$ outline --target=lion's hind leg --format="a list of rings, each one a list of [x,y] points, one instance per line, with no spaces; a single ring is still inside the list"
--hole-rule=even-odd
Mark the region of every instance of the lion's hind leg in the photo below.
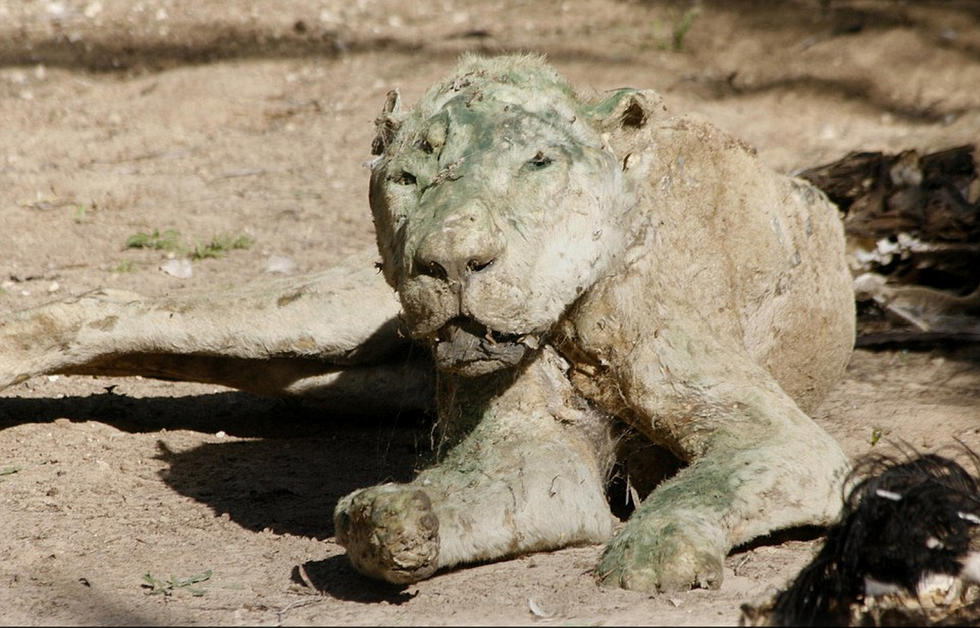
[[[49,304],[0,316],[0,389],[42,374],[135,375],[221,384],[262,394],[313,397],[346,411],[431,407],[432,387],[431,362],[424,351],[398,335],[397,318],[400,308],[393,292],[367,260],[359,260],[311,275],[255,281],[236,288],[185,291],[154,297],[110,289],[98,290]]]

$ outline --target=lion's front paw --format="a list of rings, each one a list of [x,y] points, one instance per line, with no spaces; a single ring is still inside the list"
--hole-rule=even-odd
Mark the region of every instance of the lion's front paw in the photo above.
[[[439,523],[429,498],[423,491],[405,485],[385,484],[354,492],[339,501],[334,516],[337,541],[345,547],[352,565],[363,574],[395,583],[404,584],[424,579],[436,572],[439,549]]]
[[[724,548],[718,544],[718,535],[708,531],[699,532],[695,527],[678,520],[664,523],[641,519],[629,521],[626,526],[607,546],[598,568],[598,575],[603,585],[650,592],[687,590],[693,588],[719,588],[723,578]]]

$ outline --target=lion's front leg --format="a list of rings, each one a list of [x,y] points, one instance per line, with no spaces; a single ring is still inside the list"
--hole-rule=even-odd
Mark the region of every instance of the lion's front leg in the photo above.
[[[618,371],[635,427],[671,449],[690,464],[656,489],[645,500],[607,548],[598,570],[604,583],[640,590],[674,590],[695,587],[715,588],[721,585],[724,556],[735,546],[777,529],[808,524],[827,524],[838,514],[841,503],[841,484],[849,463],[834,439],[806,416],[770,375],[736,348],[728,347],[702,330],[664,329],[631,354],[632,367]]]
[[[733,413],[724,420],[732,425],[718,428],[712,443],[692,460],[691,464],[651,493],[607,548],[597,572],[604,583],[644,591],[718,588],[722,582],[724,556],[734,547],[774,530],[801,525],[827,525],[835,518],[840,506],[840,484],[848,464],[838,445],[815,425],[809,430],[780,419],[771,422]],[[751,430],[752,423],[760,427],[768,423],[774,432],[762,435],[768,429]],[[748,428],[750,434],[734,434],[732,430]],[[698,429],[711,430],[702,423]]]
[[[441,402],[453,400],[440,411],[448,447],[438,463],[407,484],[386,484],[357,491],[339,501],[335,514],[337,540],[346,547],[353,566],[364,574],[400,584],[423,579],[443,567],[580,543],[604,542],[611,534],[613,520],[603,493],[603,467],[612,445],[607,422],[593,411],[570,402],[571,391],[558,357],[546,350],[515,379],[512,373],[471,380],[456,379],[443,390]]]

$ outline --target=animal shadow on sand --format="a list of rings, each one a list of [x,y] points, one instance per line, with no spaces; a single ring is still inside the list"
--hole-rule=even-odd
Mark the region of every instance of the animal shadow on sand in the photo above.
[[[374,417],[335,416],[316,406],[235,392],[175,397],[134,398],[113,393],[111,386],[102,394],[59,398],[0,398],[0,429],[29,422],[44,423],[67,416],[76,421],[95,420],[130,433],[159,432],[156,457],[168,466],[159,472],[162,480],[178,493],[209,506],[217,516],[225,514],[244,529],[325,539],[333,535],[333,510],[340,497],[367,483],[409,480],[430,450],[431,419],[420,412]],[[352,601],[400,603],[412,597],[400,587],[377,583],[354,573],[344,554],[295,566],[292,580]],[[233,437],[199,444],[183,451],[171,446],[167,431],[190,430],[213,435],[221,431]]]

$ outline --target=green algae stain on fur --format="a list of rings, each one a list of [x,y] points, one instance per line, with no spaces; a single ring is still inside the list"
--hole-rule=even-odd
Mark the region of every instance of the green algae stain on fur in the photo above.
[[[634,515],[642,518],[648,513],[659,513],[670,512],[678,508],[696,507],[700,510],[706,509],[718,512],[725,512],[734,504],[737,496],[737,487],[729,467],[709,463],[703,460],[680,471],[677,475],[657,488],[640,506]]]
[[[738,483],[724,466],[702,462],[679,471],[675,477],[656,488],[634,513],[619,536],[609,545],[597,569],[598,575],[603,579],[651,578],[651,586],[717,586],[715,572],[720,573],[721,566],[716,555],[718,548],[712,545],[724,536],[720,528],[706,517],[706,513],[714,513],[720,516],[731,510],[738,498]],[[655,573],[652,566],[672,564],[671,556],[692,555],[696,563],[692,582],[669,583],[670,579],[680,574]]]

